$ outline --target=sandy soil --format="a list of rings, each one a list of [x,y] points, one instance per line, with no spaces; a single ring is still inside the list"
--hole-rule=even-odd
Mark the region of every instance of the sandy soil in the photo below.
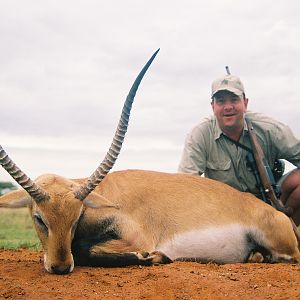
[[[0,251],[0,299],[98,299],[238,299],[300,299],[300,265],[268,264],[245,264],[227,265],[203,264],[188,262],[177,262],[172,264],[148,267],[137,266],[122,268],[103,268],[75,267],[73,273],[66,275],[51,275],[44,270],[42,260],[42,252],[16,251]]]

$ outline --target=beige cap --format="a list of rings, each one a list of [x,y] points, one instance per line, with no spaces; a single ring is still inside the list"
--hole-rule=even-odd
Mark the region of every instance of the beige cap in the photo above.
[[[231,92],[239,96],[241,96],[244,92],[244,87],[239,77],[232,75],[227,75],[223,77],[215,80],[212,84],[212,97],[218,92],[222,90],[226,90]]]

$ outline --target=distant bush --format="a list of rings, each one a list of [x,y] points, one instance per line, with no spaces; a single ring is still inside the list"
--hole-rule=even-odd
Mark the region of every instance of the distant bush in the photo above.
[[[0,182],[0,196],[12,190],[16,190],[17,188],[13,183],[9,182]]]

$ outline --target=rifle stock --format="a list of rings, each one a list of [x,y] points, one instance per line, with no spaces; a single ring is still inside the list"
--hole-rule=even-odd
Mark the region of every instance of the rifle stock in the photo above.
[[[252,124],[250,120],[246,119],[249,134],[252,147],[252,149],[256,164],[259,175],[260,176],[264,191],[267,197],[274,208],[286,214],[290,219],[296,237],[299,245],[300,245],[300,233],[298,230],[296,225],[290,216],[291,216],[292,212],[292,208],[284,206],[280,199],[277,198],[275,191],[270,180],[270,175],[273,179],[273,176],[270,167],[265,157],[262,149],[259,143],[255,132]]]

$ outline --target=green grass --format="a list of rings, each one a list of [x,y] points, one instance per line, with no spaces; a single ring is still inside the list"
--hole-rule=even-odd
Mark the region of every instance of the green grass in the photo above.
[[[38,238],[32,223],[32,221],[27,208],[15,209],[8,209],[0,208],[0,249],[11,250],[16,250],[21,248],[25,248],[33,250],[40,250],[41,246]]]

